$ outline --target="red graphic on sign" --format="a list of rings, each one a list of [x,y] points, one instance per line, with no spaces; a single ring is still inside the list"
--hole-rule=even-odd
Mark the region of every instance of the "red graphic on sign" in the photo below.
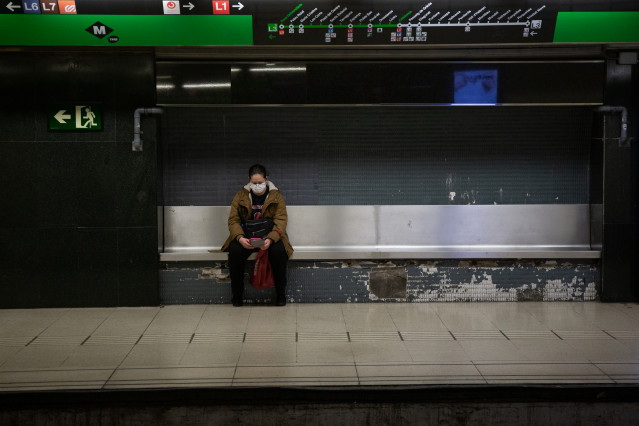
[[[213,3],[213,14],[230,14],[229,7],[229,1],[227,0],[221,0],[219,1],[215,0],[211,3]]]
[[[60,0],[59,2],[58,0],[59,9],[59,13],[62,14],[77,14],[75,0],[71,1],[64,1]]]
[[[168,3],[167,1],[166,7],[170,9],[174,9],[176,7],[176,3],[175,2],[169,1]]]

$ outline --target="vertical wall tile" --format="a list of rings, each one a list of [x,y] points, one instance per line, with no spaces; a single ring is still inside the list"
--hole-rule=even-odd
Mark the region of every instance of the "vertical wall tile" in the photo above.
[[[623,302],[639,300],[639,289],[635,280],[636,274],[636,224],[604,224],[603,228],[604,242],[602,253],[602,266],[603,270],[602,285],[602,300],[608,302]]]
[[[99,142],[84,142],[77,143],[78,167],[77,171],[78,203],[81,207],[78,212],[78,225],[84,227],[117,227],[117,199],[119,195],[116,183],[117,179],[128,174],[126,168],[121,166],[115,153],[117,149],[116,144]]]
[[[2,176],[2,183],[0,187],[0,228],[31,228],[37,226],[38,214],[37,190],[38,156],[38,144],[32,143],[0,142],[0,169]]]
[[[81,306],[117,306],[118,298],[118,230],[113,229],[79,229],[78,288],[78,299]]]
[[[77,150],[78,145],[72,142],[61,143],[45,142],[39,144],[38,161],[38,167],[34,171],[36,178],[37,211],[38,215],[37,224],[42,227],[59,226],[77,226],[79,203],[77,190],[78,186],[78,178],[77,173],[79,157]]]
[[[119,287],[125,288],[127,304],[152,304],[157,302],[157,230],[155,185],[157,162],[154,149],[149,149],[136,158],[131,151],[133,127],[132,117],[135,106],[152,106],[155,94],[154,59],[151,50],[118,54],[57,52],[41,53],[0,53],[0,142],[0,168],[4,177],[0,190],[0,236],[8,250],[0,258],[0,278],[3,292],[0,304],[2,308],[23,307],[113,306],[119,303]],[[99,132],[56,132],[48,130],[48,109],[56,103],[96,102],[103,106],[103,130]],[[121,278],[118,234],[119,229],[146,226],[153,238],[128,238],[124,243],[126,253],[153,252],[154,262],[139,256],[125,267],[125,273]],[[118,119],[124,121],[122,134],[118,137]]]
[[[29,308],[40,307],[40,290],[38,269],[38,231],[34,229],[16,228],[17,229],[0,228],[0,265],[0,291],[2,295],[0,299],[0,308]]]
[[[79,249],[78,244],[78,231],[74,228],[44,228],[39,230],[38,239],[38,261],[37,261],[41,293],[41,307],[74,307],[81,306],[79,301],[78,262]]]
[[[157,227],[147,227],[143,228],[120,228],[118,232],[118,255],[119,275],[118,306],[156,305],[159,303],[158,271],[157,232]]]

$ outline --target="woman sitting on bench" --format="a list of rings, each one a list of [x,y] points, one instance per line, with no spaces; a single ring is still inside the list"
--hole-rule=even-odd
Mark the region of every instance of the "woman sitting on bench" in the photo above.
[[[233,199],[228,220],[228,225],[230,234],[221,250],[230,252],[228,258],[231,281],[233,306],[243,306],[244,274],[245,264],[248,257],[254,252],[261,250],[268,250],[268,258],[270,262],[276,289],[276,306],[282,306],[286,304],[285,290],[286,286],[287,261],[293,251],[286,232],[287,220],[287,213],[285,201],[279,190],[272,182],[268,181],[268,175],[265,167],[259,164],[255,164],[249,168],[249,183],[239,190]],[[251,240],[245,235],[245,230],[242,226],[247,220],[266,219],[272,219],[273,227],[258,247],[251,244]]]

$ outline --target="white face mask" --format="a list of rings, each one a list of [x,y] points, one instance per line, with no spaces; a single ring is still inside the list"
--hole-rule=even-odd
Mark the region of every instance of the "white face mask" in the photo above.
[[[250,186],[251,189],[254,193],[259,194],[263,193],[266,189],[266,182],[259,184],[255,184],[251,183]]]

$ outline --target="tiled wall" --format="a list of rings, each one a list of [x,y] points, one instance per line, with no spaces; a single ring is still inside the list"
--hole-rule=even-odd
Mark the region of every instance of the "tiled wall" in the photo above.
[[[269,170],[272,180],[281,189],[288,205],[420,205],[479,204],[587,204],[589,200],[589,178],[592,107],[534,107],[495,106],[487,107],[362,106],[342,107],[174,107],[168,108],[162,122],[164,156],[164,204],[171,206],[208,205],[229,205],[235,193],[247,180],[246,173],[251,164],[261,161]]]
[[[290,261],[288,268],[287,298],[291,301],[300,303],[389,302],[472,302],[505,301],[590,301],[598,299],[600,288],[600,269],[597,261],[579,260],[524,261],[520,260],[481,261],[455,260],[436,261],[378,261],[312,262]],[[160,272],[160,302],[169,304],[230,303],[232,291],[226,263],[200,264],[166,263]],[[274,288],[257,290],[248,285],[248,274],[245,280],[244,298],[255,303],[271,303],[274,296]],[[248,269],[254,263],[248,261]]]
[[[0,308],[146,305],[158,302],[157,275],[156,158],[154,121],[144,121],[145,151],[131,152],[134,108],[154,104],[154,79],[153,56],[145,52],[111,54],[59,53],[0,53],[0,167],[2,178],[0,185],[0,286]],[[53,104],[77,102],[101,103],[103,110],[103,132],[54,132],[48,130],[47,111]]]

